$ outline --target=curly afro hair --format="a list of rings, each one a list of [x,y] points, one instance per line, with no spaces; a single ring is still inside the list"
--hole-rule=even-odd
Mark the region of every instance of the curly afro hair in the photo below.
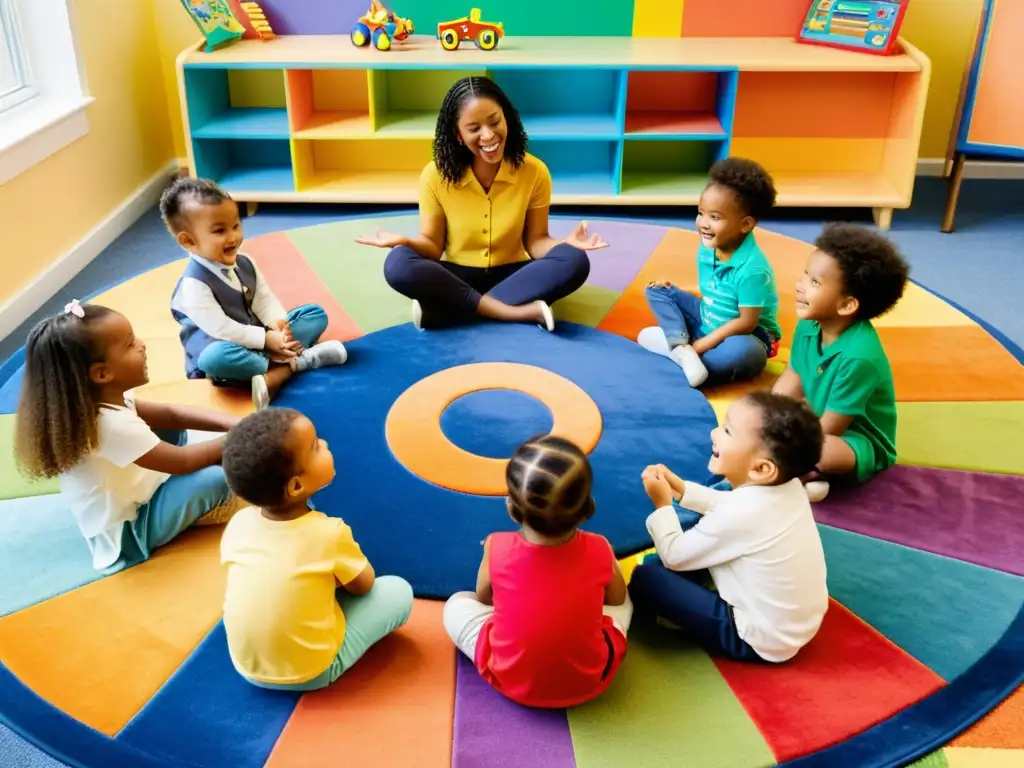
[[[878,233],[865,227],[851,224],[840,223],[827,225],[814,244],[817,249],[828,255],[836,261],[843,276],[846,293],[859,301],[857,318],[869,320],[881,316],[891,309],[903,295],[909,276],[909,266],[890,240]]]
[[[806,402],[768,391],[758,391],[748,394],[746,400],[759,409],[762,417],[761,438],[770,456],[779,469],[781,483],[803,476],[814,470],[821,457],[824,441],[824,435],[819,419]]]
[[[473,156],[470,150],[458,141],[458,125],[459,117],[465,104],[474,98],[488,98],[496,102],[503,111],[507,129],[504,151],[504,157],[516,170],[522,165],[528,148],[528,138],[518,112],[507,96],[497,84],[487,77],[472,76],[463,78],[454,83],[444,98],[437,120],[433,148],[433,160],[444,181],[450,184],[460,180],[472,161]]]
[[[282,503],[285,497],[287,482],[297,474],[296,457],[288,445],[293,423],[303,414],[288,408],[269,408],[247,416],[228,432],[224,445],[222,463],[227,483],[232,492],[251,504],[266,507],[271,507]]]
[[[746,213],[757,221],[769,214],[775,204],[777,194],[773,179],[763,166],[752,160],[734,157],[717,161],[709,171],[708,186],[716,185],[725,187],[733,191]]]

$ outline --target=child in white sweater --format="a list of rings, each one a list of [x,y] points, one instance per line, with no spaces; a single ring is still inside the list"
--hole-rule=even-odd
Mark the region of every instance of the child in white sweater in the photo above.
[[[828,606],[825,559],[820,539],[800,477],[812,469],[820,456],[823,436],[819,421],[805,403],[766,392],[755,392],[733,403],[722,426],[712,431],[713,452],[708,469],[728,480],[734,490],[722,492],[680,479],[663,465],[649,466],[642,475],[645,488],[656,508],[645,522],[657,549],[657,561],[646,561],[634,571],[629,587],[637,617],[659,618],[686,632],[711,654],[744,661],[784,662],[792,657],[816,635]],[[714,588],[702,585],[709,576]],[[672,506],[677,499],[683,509]]]

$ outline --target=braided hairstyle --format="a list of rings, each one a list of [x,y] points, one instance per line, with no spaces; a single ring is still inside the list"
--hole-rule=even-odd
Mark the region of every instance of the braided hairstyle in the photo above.
[[[474,98],[488,98],[497,103],[503,112],[507,128],[503,157],[510,162],[513,168],[518,169],[524,161],[528,146],[528,138],[518,112],[502,89],[490,78],[479,76],[464,77],[454,83],[444,98],[437,120],[433,148],[433,161],[444,181],[449,184],[458,181],[472,162],[473,155],[469,149],[458,140],[458,122],[464,105]]]
[[[26,345],[25,371],[15,425],[15,456],[20,473],[31,479],[52,478],[71,468],[98,446],[98,404],[95,387],[90,378],[90,366],[104,360],[105,352],[93,327],[115,311],[105,307],[84,303],[81,317],[67,311],[42,320],[30,331]]]
[[[509,512],[515,520],[540,534],[554,537],[567,533],[591,517],[595,511],[595,503],[591,494],[593,479],[592,466],[583,451],[570,441],[550,435],[538,435],[529,439],[514,452],[507,465],[506,475],[509,497]]]

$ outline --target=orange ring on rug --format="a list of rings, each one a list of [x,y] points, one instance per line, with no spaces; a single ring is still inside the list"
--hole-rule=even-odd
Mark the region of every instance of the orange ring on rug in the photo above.
[[[587,454],[595,448],[602,432],[603,424],[600,410],[586,392],[569,380],[542,368],[525,364],[492,362],[461,365],[435,373],[410,386],[394,403],[388,413],[385,428],[387,443],[395,458],[414,474],[431,483],[455,491],[478,495],[503,496],[507,494],[505,471],[507,460],[480,456],[459,448],[444,435],[440,425],[440,416],[449,405],[460,397],[476,391],[499,389],[513,390],[532,396],[549,408],[553,418],[552,434],[571,440]]]

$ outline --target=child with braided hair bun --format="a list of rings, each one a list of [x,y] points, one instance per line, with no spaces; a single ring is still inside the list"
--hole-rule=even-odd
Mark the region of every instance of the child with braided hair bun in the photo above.
[[[475,592],[456,592],[444,607],[444,624],[455,645],[474,662],[481,675],[498,691],[521,705],[559,709],[579,704],[599,696],[609,685],[626,654],[626,634],[633,613],[626,586],[609,542],[602,536],[578,530],[596,511],[591,492],[594,473],[587,458],[579,448],[565,439],[548,435],[530,438],[514,452],[507,466],[508,512],[521,529],[493,534],[486,539]]]

